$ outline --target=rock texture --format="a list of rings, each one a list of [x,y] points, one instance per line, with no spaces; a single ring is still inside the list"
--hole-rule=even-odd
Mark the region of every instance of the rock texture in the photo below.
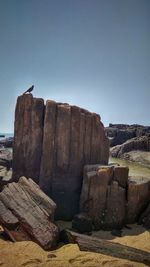
[[[5,186],[3,190],[0,194],[0,223],[13,241],[32,240],[36,242],[40,245],[45,249],[50,249],[55,247],[57,241],[58,235],[58,228],[53,224],[54,217],[54,213],[57,205],[40,190],[39,186],[30,179],[26,179],[25,177],[21,177],[18,183],[11,183]]]
[[[48,195],[56,202],[57,206],[56,215],[58,219],[70,219],[78,212],[79,200],[82,183],[82,172],[84,164],[93,164],[97,163],[106,164],[108,163],[109,150],[109,144],[108,139],[105,135],[103,124],[101,123],[99,115],[87,111],[81,108],[51,101],[47,101],[45,107],[42,99],[35,99],[31,94],[20,96],[17,101],[15,120],[14,158],[13,164],[14,170],[14,179],[18,179],[22,175],[33,178]]]
[[[84,167],[84,176],[82,189],[80,201],[80,212],[86,212],[92,220],[95,227],[95,229],[106,229],[121,228],[125,222],[126,208],[126,192],[128,177],[128,168],[125,167],[111,166],[93,165],[89,165]]]
[[[147,206],[150,201],[150,179],[142,177],[131,176],[129,179],[128,185],[127,200],[127,215],[126,222],[129,223],[133,223],[137,221],[141,213]]]

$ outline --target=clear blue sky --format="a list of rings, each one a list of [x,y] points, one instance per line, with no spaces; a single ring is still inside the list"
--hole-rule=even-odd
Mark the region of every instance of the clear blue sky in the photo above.
[[[34,96],[46,99],[53,99],[57,101],[68,102],[72,104],[78,105],[100,114],[103,122],[107,126],[109,122],[116,123],[136,123],[150,125],[150,0],[0,0],[0,118],[0,132],[13,132],[14,110],[17,96],[33,84],[35,85]]]

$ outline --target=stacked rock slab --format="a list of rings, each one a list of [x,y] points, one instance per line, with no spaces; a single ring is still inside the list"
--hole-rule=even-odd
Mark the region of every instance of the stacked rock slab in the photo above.
[[[87,111],[81,108],[48,100],[44,106],[44,100],[33,98],[32,94],[20,96],[17,101],[15,120],[14,160],[13,164],[14,172],[14,179],[18,179],[22,174],[32,178],[38,183],[45,193],[49,195],[56,202],[57,207],[56,215],[58,219],[70,219],[78,212],[80,195],[82,183],[82,176],[83,166],[86,164],[92,164],[96,163],[103,164],[108,164],[109,148],[108,138],[105,135],[103,124],[101,123],[99,115]]]
[[[54,213],[56,208],[56,204],[45,194],[41,191],[38,185],[30,179],[26,179],[25,177],[21,177],[18,183],[13,182],[5,186],[2,192],[0,192],[0,223],[13,241],[32,240],[36,242],[40,245],[45,249],[50,249],[55,247],[57,243],[58,235],[58,227],[53,223],[54,217]]]
[[[128,178],[128,168],[124,167],[95,165],[91,166],[85,166],[84,171],[84,177],[81,195],[80,202],[80,212],[87,212],[90,218],[92,218],[95,229],[109,229],[118,228],[122,227],[125,221],[126,209],[126,190]]]

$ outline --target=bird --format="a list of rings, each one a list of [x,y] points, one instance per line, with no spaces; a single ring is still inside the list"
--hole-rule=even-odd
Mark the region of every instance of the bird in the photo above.
[[[34,85],[33,85],[22,94],[31,93],[33,91],[34,87]]]

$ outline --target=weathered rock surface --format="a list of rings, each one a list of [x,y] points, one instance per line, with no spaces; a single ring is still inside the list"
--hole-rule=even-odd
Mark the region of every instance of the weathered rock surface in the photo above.
[[[80,212],[86,212],[92,220],[95,227],[95,229],[107,229],[120,228],[123,224],[125,220],[126,206],[126,191],[128,175],[128,168],[124,167],[112,166],[93,165],[89,165],[84,167],[84,174],[83,183],[80,201]]]
[[[127,200],[127,211],[126,222],[129,223],[133,223],[137,221],[142,211],[143,211],[150,201],[150,179],[142,177],[131,176],[129,179],[128,185]]]
[[[108,139],[105,135],[103,124],[101,123],[100,118],[97,114],[91,113],[81,108],[51,101],[47,101],[45,107],[42,99],[36,99],[30,94],[28,95],[24,95],[19,97],[17,102],[15,120],[14,158],[13,164],[14,170],[14,179],[17,179],[22,175],[33,178],[39,184],[43,191],[51,197],[56,202],[57,206],[56,215],[58,219],[71,219],[74,215],[78,213],[80,192],[81,192],[83,166],[86,164],[93,164],[97,163],[106,164],[108,163],[109,150],[109,144]]]
[[[13,241],[32,240],[36,242],[40,245],[45,249],[50,249],[55,247],[57,241],[58,235],[58,230],[57,226],[53,224],[54,213],[56,208],[56,204],[46,195],[42,192],[37,184],[30,179],[26,179],[25,177],[21,177],[18,183],[11,183],[6,185],[3,190],[0,194],[0,223]]]

